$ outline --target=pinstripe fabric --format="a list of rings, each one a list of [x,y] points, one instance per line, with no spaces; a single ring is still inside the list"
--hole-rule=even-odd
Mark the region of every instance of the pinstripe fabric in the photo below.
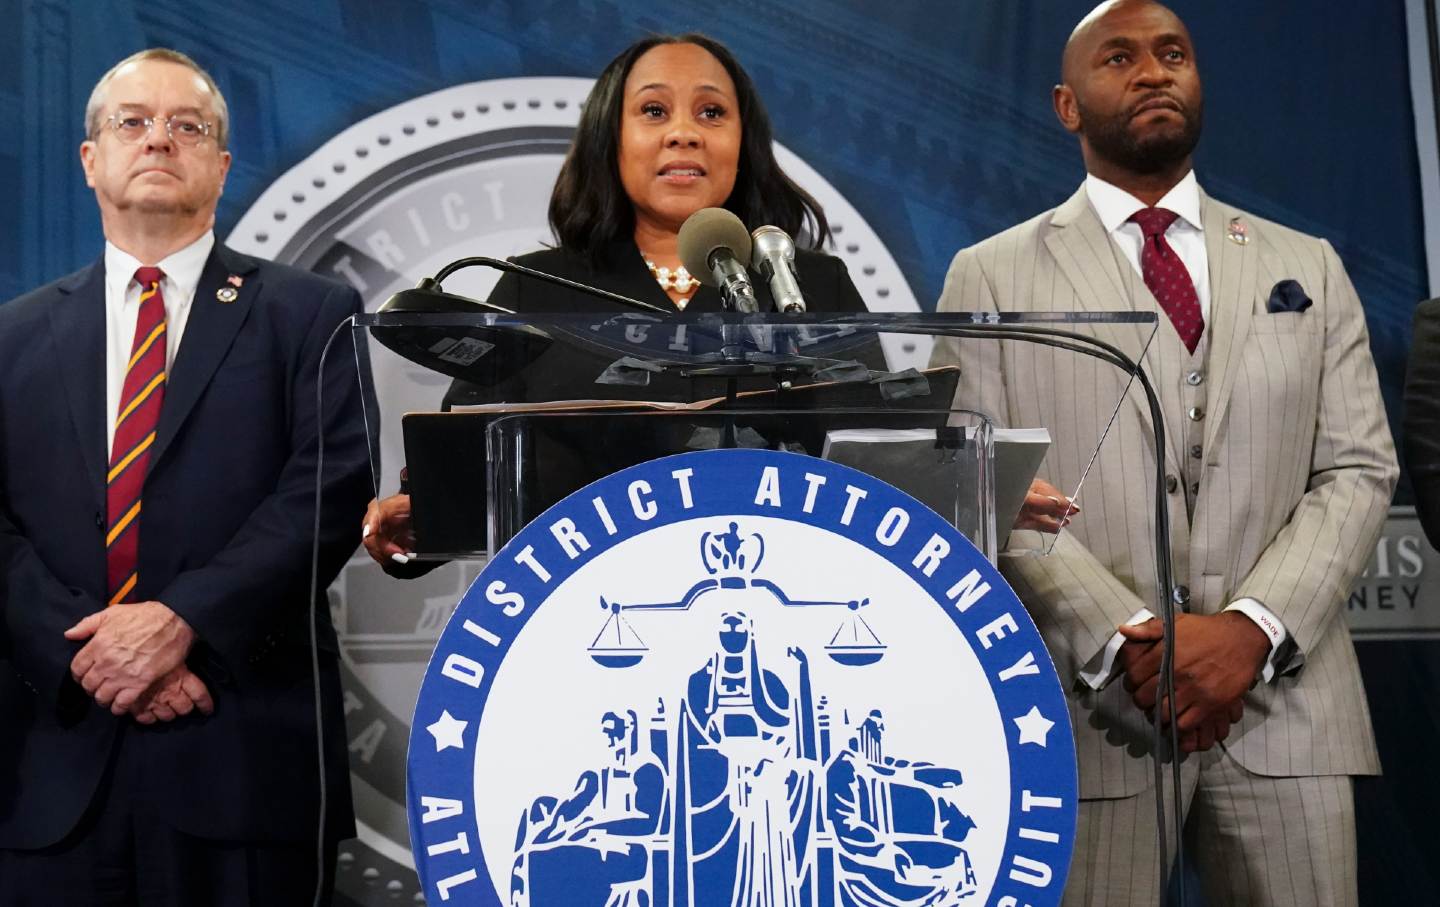
[[[1358,902],[1353,780],[1345,775],[1274,778],[1255,775],[1242,768],[1222,746],[1187,760],[1182,767],[1182,805],[1187,815],[1187,851],[1199,872],[1207,904],[1229,907],[1352,907]],[[1076,848],[1063,902],[1066,907],[1150,907],[1160,901],[1153,790],[1132,797],[1083,801],[1077,823]],[[1174,804],[1167,784],[1167,811]]]
[[[1077,817],[1076,844],[1061,907],[1153,907],[1160,902],[1158,843],[1154,830],[1155,807],[1151,789],[1131,797],[1082,801]],[[1182,807],[1188,814],[1194,801],[1199,760],[1193,757],[1182,765]],[[1174,798],[1168,783],[1163,789],[1168,814],[1172,814]],[[1215,907],[1229,907],[1229,901],[1215,901]]]
[[[1355,654],[1341,610],[1351,584],[1364,567],[1387,512],[1397,470],[1359,301],[1330,245],[1201,196],[1212,294],[1210,324],[1193,356],[1164,316],[1143,361],[1159,395],[1167,430],[1166,472],[1179,480],[1168,498],[1176,581],[1190,588],[1190,611],[1214,614],[1239,597],[1254,597],[1281,618],[1298,647],[1274,681],[1253,690],[1227,745],[1240,766],[1262,775],[1370,774],[1380,770]],[[1154,448],[1144,396],[1108,364],[1020,342],[945,341],[936,346],[935,362],[962,366],[957,405],[982,410],[1008,426],[1048,426],[1054,441],[1041,473],[1063,489],[1074,488],[1117,398],[1126,397],[1080,497],[1083,511],[1049,557],[1003,558],[1002,569],[1033,615],[1067,684],[1077,682],[1078,671],[1133,612],[1154,605],[1157,593],[1153,553]],[[946,311],[1159,311],[1152,295],[1106,233],[1082,189],[1062,206],[956,255],[939,306]],[[1101,692],[1077,691],[1070,698],[1083,797],[1124,797],[1149,788],[1148,730],[1118,683]],[[1315,303],[1306,313],[1269,314],[1266,302],[1276,281],[1296,279]],[[1132,327],[1103,327],[1094,333],[1138,356],[1143,340]],[[1238,217],[1251,240],[1244,245],[1226,240],[1228,224]],[[1013,533],[1012,548],[1039,546],[1034,533]],[[1205,415],[1193,420],[1186,412],[1197,404]]]
[[[1201,785],[1187,832],[1192,835],[1190,852],[1203,855],[1199,866],[1208,903],[1238,907],[1354,907],[1358,902],[1358,884],[1353,779],[1345,775],[1269,778],[1248,773],[1231,758],[1212,758],[1200,773]]]
[[[164,396],[166,377],[166,325],[164,301],[158,284],[164,275],[157,267],[140,267],[134,277],[142,288],[135,334],[119,404],[107,478],[107,586],[110,604],[132,601],[136,585],[142,488]]]

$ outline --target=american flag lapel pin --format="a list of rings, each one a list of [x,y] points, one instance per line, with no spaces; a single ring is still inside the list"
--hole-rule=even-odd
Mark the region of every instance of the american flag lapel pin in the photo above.
[[[1248,244],[1250,240],[1246,224],[1238,217],[1230,218],[1227,228],[1227,238],[1231,241],[1239,245],[1243,246]]]

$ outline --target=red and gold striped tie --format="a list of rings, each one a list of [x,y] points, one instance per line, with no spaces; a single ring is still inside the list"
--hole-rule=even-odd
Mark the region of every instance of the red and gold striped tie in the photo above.
[[[140,304],[134,339],[121,394],[107,479],[107,576],[110,605],[131,601],[136,586],[141,496],[150,449],[154,442],[166,384],[166,324],[164,303],[159,284],[164,275],[158,267],[140,267],[134,276],[141,289]]]

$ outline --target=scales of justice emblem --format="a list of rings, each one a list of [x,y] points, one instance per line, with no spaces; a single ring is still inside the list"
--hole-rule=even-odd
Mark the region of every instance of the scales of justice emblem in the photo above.
[[[1058,903],[1073,834],[1075,777],[1060,686],[1037,635],[996,572],[943,520],[893,488],[847,468],[802,456],[764,451],[712,451],[662,459],[609,476],[552,508],[495,556],[456,610],[430,664],[412,726],[409,797],[413,848],[430,903],[505,904],[511,907],[864,907]],[[956,608],[936,607],[948,589],[974,618],[981,642],[972,648]]]
[[[583,774],[570,796],[541,795],[520,818],[511,891],[511,904],[587,903],[641,907],[655,902],[655,883],[665,884],[676,905],[832,905],[837,874],[847,903],[947,902],[974,894],[975,875],[963,843],[973,823],[961,809],[961,771],[885,755],[883,711],[875,708],[854,724],[830,716],[826,696],[815,691],[805,647],[787,646],[790,682],[761,662],[756,638],[762,633],[745,602],[758,593],[783,608],[838,608],[850,611],[823,649],[838,664],[857,667],[877,663],[886,648],[861,614],[869,599],[843,601],[795,600],[762,573],[766,538],[731,521],[725,530],[700,532],[698,558],[706,574],[673,603],[599,603],[610,615],[587,653],[596,663],[619,671],[639,665],[648,648],[625,616],[687,611],[709,606],[716,616],[712,650],[680,689],[673,722],[667,719],[665,697],[643,724],[633,707],[598,716],[611,758]],[[576,885],[595,887],[581,896]]]

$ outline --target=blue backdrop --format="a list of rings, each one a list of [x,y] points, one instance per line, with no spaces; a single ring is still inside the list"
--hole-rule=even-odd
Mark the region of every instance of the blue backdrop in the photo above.
[[[0,225],[0,298],[7,298],[86,263],[100,251],[98,217],[76,163],[83,105],[94,82],[115,59],[147,45],[174,45],[210,67],[231,103],[236,164],[218,215],[222,237],[266,186],[346,125],[419,94],[468,81],[520,75],[592,76],[627,42],[648,31],[704,30],[731,45],[755,78],[774,119],[778,139],[801,155],[858,207],[895,256],[923,305],[932,307],[953,251],[1046,209],[1069,195],[1084,174],[1074,140],[1056,124],[1048,102],[1063,40],[1090,0],[1006,0],[891,3],[832,0],[636,3],[595,0],[396,1],[318,0],[303,5],[175,0],[64,2],[57,0],[0,0],[0,20],[13,25],[0,36],[0,107],[14,128],[0,136],[0,192],[13,203]],[[1176,2],[1194,33],[1207,94],[1207,119],[1197,170],[1211,194],[1334,242],[1364,298],[1391,413],[1396,413],[1411,309],[1425,294],[1422,212],[1410,109],[1403,0],[1327,5],[1322,19],[1306,0],[1257,2]]]
[[[953,0],[903,3],[849,0],[629,3],[612,0],[315,0],[306,4],[223,2],[216,0],[0,0],[0,123],[0,197],[9,201],[0,223],[0,299],[6,299],[94,260],[102,248],[98,216],[77,164],[83,106],[94,82],[116,59],[148,45],[185,50],[213,72],[231,104],[235,164],[219,213],[218,234],[224,237],[266,186],[349,124],[407,99],[458,83],[512,76],[593,76],[623,45],[645,32],[702,29],[730,45],[758,82],[782,142],[806,160],[858,208],[898,261],[923,307],[933,308],[950,256],[958,249],[1057,204],[1084,176],[1075,141],[1056,125],[1048,100],[1064,38],[1091,0]],[[1317,5],[1310,0],[1175,0],[1195,37],[1208,100],[1198,168],[1203,186],[1219,198],[1333,241],[1361,292],[1393,425],[1396,421],[1412,307],[1425,293],[1422,211],[1409,96],[1403,0]],[[1434,889],[1435,872],[1415,857],[1434,850],[1435,785],[1408,786],[1426,772],[1405,758],[1415,713],[1394,716],[1383,705],[1418,689],[1437,689],[1428,650],[1404,650],[1411,675],[1386,674],[1379,651],[1362,647],[1391,782],[1362,798],[1362,876],[1374,903],[1398,903]],[[1432,704],[1418,738],[1429,745],[1437,738]]]

